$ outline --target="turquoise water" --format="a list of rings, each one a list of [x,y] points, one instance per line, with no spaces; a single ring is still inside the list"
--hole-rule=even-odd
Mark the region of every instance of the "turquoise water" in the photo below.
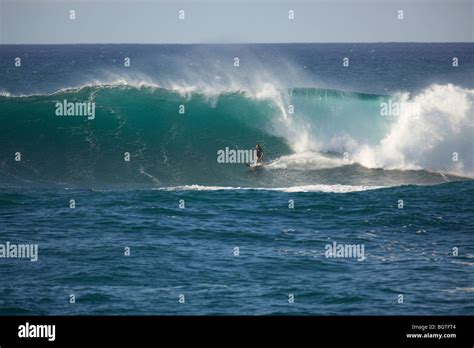
[[[199,91],[184,95],[164,88],[105,85],[67,90],[52,94],[17,97],[8,96],[0,97],[2,132],[0,141],[3,183],[14,186],[78,187],[87,188],[122,187],[160,187],[190,185],[237,187],[283,187],[318,184],[333,185],[369,185],[382,186],[417,183],[422,184],[438,183],[470,177],[474,164],[470,151],[472,147],[472,124],[468,124],[456,134],[447,134],[451,139],[436,139],[445,127],[460,127],[451,113],[431,119],[431,99],[412,103],[421,108],[426,107],[424,125],[420,123],[419,138],[394,153],[393,146],[381,146],[385,142],[394,140],[401,145],[409,137],[417,138],[416,130],[408,126],[401,131],[396,128],[399,119],[380,115],[380,105],[391,100],[391,96],[356,93],[314,88],[279,90],[266,86],[260,91],[219,92],[216,96]],[[252,150],[257,142],[263,146],[267,165],[264,173],[249,173],[244,163],[218,163],[218,151],[227,148],[237,150]],[[94,119],[80,116],[56,116],[56,102],[73,102],[93,100],[96,104]],[[453,98],[472,98],[470,90],[458,88]],[[367,166],[373,156],[379,156],[381,162],[373,168]],[[461,154],[461,163],[453,162],[451,153],[454,149]],[[282,109],[291,104],[298,112],[292,114]],[[462,116],[467,124],[472,115],[470,109]],[[23,156],[23,161],[14,161],[17,152]],[[179,114],[179,105],[185,105],[185,114]],[[373,170],[393,166],[394,171]],[[125,153],[130,154],[130,161],[125,161]],[[439,91],[428,91],[436,97]],[[441,86],[449,92],[450,86]]]

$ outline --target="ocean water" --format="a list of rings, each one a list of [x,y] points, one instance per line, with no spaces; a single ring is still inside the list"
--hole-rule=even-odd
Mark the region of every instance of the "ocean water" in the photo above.
[[[0,244],[37,244],[39,260],[0,257],[0,314],[19,314],[272,315],[292,314],[311,315],[472,315],[474,311],[474,201],[474,44],[450,44],[151,45],[102,45],[0,46]],[[220,149],[252,150],[258,142],[264,149],[265,167],[252,171],[243,163],[218,163],[217,154]],[[56,102],[95,102],[95,116],[56,116]],[[327,255],[333,245],[354,246],[361,254]],[[21,67],[14,67],[15,57],[21,57]],[[124,57],[130,58],[130,67],[124,67]],[[344,56],[350,59],[347,68],[342,65]],[[458,58],[459,66],[452,66],[452,57]],[[70,295],[74,293],[76,303],[70,304]]]

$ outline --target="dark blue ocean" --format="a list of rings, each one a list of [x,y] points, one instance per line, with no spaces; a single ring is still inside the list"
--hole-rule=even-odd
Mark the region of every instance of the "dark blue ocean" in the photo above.
[[[106,45],[0,46],[0,315],[10,315],[472,315],[474,311],[474,45],[470,43],[449,44],[304,44],[276,45]],[[219,160],[220,151],[252,151],[258,142],[264,148],[264,167],[252,168],[238,160]],[[58,112],[58,103],[94,103],[94,115],[63,115]],[[37,258],[12,256],[12,246],[37,246]]]

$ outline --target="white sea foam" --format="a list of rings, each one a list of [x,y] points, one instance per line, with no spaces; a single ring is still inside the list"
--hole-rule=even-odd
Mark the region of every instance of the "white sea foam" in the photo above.
[[[310,169],[321,164],[321,168],[347,164],[347,162],[325,157],[319,153],[323,151],[348,152],[350,160],[369,168],[408,170],[424,170],[470,177],[474,177],[474,157],[472,153],[474,149],[474,91],[449,84],[447,85],[433,85],[416,95],[411,96],[407,93],[400,93],[393,96],[406,106],[392,124],[387,132],[376,145],[368,145],[364,138],[341,132],[333,134],[324,134],[326,140],[323,144],[312,129],[313,125],[305,119],[288,115],[282,105],[286,105],[281,97],[267,95],[283,111],[275,119],[272,129],[275,135],[284,137],[296,154],[282,157],[275,161],[274,168],[283,168],[289,165],[303,166]],[[457,161],[452,160],[457,154]],[[384,117],[375,114],[374,117]]]
[[[268,170],[279,169],[306,170],[315,170],[329,168],[339,167],[345,165],[352,164],[348,161],[345,161],[341,158],[324,156],[323,154],[316,152],[312,152],[309,151],[305,152],[297,153],[290,155],[282,156],[275,160],[266,164],[265,168]]]
[[[474,90],[469,90],[451,85],[434,85],[412,98],[405,94],[403,102],[415,105],[402,113],[389,132],[376,147],[364,145],[354,150],[354,159],[361,164],[370,168],[399,169],[422,169],[474,177],[474,158],[472,154],[474,147]],[[459,157],[457,162],[452,160],[454,151]]]
[[[287,192],[316,192],[339,193],[359,192],[362,191],[386,188],[386,186],[376,186],[354,185],[327,185],[320,184],[316,185],[306,185],[286,187],[270,188],[235,187],[219,186],[191,185],[164,187],[154,188],[154,190],[165,191],[209,191],[238,190],[272,191]]]

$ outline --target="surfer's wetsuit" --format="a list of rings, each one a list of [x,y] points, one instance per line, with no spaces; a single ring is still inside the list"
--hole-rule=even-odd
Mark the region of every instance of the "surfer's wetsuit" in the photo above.
[[[261,147],[257,143],[256,149],[257,163],[263,163],[263,151]]]

